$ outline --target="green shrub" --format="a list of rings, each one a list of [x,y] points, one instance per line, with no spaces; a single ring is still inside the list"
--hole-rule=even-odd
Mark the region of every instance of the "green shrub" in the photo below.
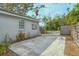
[[[0,43],[0,55],[3,55],[7,53],[8,51],[8,47],[10,44],[8,40],[9,40],[8,35],[9,34],[6,34],[3,42]]]
[[[3,55],[7,53],[8,48],[9,44],[4,43],[0,43],[0,55]]]

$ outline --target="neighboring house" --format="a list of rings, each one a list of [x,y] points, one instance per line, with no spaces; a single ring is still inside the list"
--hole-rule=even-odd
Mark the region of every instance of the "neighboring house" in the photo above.
[[[16,36],[18,32],[19,33],[21,31],[25,33],[30,37],[31,37],[35,36],[40,35],[39,26],[38,22],[39,24],[38,20],[35,19],[27,16],[26,17],[24,16],[17,15],[13,13],[2,10],[0,10],[0,42],[4,40],[5,39],[5,35],[7,35],[14,40],[16,40]]]

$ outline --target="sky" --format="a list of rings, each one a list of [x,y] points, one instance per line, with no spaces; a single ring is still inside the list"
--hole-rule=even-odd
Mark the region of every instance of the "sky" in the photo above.
[[[40,3],[36,3],[35,5],[34,3],[34,7],[42,5],[45,5],[45,8],[41,8],[39,12],[40,17],[39,15],[38,18],[43,18],[45,16],[49,16],[53,18],[55,17],[53,16],[59,15],[63,15],[68,13],[67,8],[71,8],[69,9],[72,10],[74,6],[74,4],[72,2],[71,4],[67,3],[48,3],[44,4]],[[29,11],[28,14],[30,16],[32,16],[34,13],[35,12]]]

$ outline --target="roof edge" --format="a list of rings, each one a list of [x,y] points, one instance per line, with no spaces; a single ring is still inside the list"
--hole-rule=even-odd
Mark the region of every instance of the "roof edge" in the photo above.
[[[18,15],[12,12],[6,11],[0,8],[0,13],[5,14],[11,16],[22,18],[28,20],[32,21],[39,22],[39,20],[31,17],[29,16],[24,16]]]

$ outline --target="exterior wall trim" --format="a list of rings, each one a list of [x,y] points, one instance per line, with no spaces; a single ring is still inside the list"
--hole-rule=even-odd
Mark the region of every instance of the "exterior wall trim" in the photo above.
[[[23,17],[25,16],[22,16],[14,14],[4,11],[0,10],[0,14],[3,14],[16,17],[21,18],[32,21],[36,22],[40,22],[37,20],[36,20],[33,18],[27,16]]]

